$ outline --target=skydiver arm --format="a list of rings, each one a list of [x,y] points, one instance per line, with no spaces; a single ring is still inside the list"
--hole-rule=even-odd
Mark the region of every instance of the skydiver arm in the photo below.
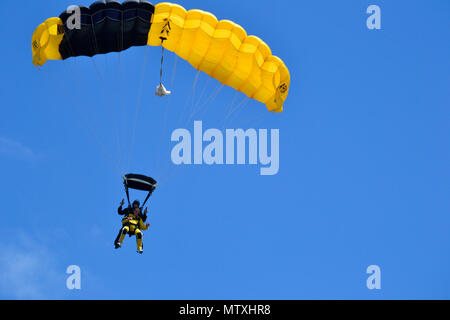
[[[123,198],[122,200],[119,207],[118,206],[118,210],[117,210],[119,215],[125,215],[127,210],[126,209],[124,210],[122,209],[124,202]]]
[[[139,228],[142,230],[147,230],[149,228],[150,224],[148,223],[144,225],[143,221],[142,220],[141,218],[139,221]]]

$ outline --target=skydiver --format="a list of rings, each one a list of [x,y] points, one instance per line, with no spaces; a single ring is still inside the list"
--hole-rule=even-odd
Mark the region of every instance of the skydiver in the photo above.
[[[137,244],[137,252],[141,254],[143,253],[143,246],[142,242],[143,234],[141,230],[147,230],[150,225],[148,222],[145,226],[144,223],[147,218],[148,209],[146,208],[143,213],[138,200],[134,200],[132,207],[122,208],[124,204],[124,200],[122,200],[118,209],[118,214],[126,216],[122,220],[122,227],[119,232],[116,238],[114,243],[116,249],[120,248],[126,234],[129,234],[130,237],[134,235],[136,236]]]
[[[140,216],[144,223],[147,219],[147,214],[148,210],[146,208],[142,214],[142,207],[141,209],[139,200],[134,200],[131,208],[130,206],[124,209],[122,209],[122,208],[124,204],[124,200],[123,198],[118,209],[118,214],[121,215],[126,215],[132,212],[134,212],[134,209],[139,208],[141,213],[140,212]]]

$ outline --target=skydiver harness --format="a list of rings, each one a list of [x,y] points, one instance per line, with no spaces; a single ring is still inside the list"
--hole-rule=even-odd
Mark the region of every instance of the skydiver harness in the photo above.
[[[140,217],[135,217],[132,213],[127,215],[122,219],[122,223],[123,227],[127,227],[129,228],[129,232],[128,233],[129,237],[132,237],[137,229],[139,229],[139,223],[141,219]],[[129,220],[127,219],[131,217],[132,219]]]

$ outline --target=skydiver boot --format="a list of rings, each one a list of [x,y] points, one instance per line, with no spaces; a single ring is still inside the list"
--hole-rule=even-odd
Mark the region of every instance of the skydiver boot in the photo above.
[[[116,242],[115,245],[115,249],[117,249],[121,248],[122,244],[121,242]]]

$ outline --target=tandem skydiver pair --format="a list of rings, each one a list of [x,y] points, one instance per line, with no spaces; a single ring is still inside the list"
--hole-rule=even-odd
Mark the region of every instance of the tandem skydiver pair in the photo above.
[[[115,247],[116,249],[120,248],[126,235],[132,236],[136,236],[137,252],[141,254],[143,253],[143,232],[149,228],[150,224],[146,223],[148,210],[143,208],[155,189],[156,189],[157,183],[154,179],[142,175],[132,174],[124,175],[124,184],[129,206],[123,210],[124,200],[122,200],[118,209],[118,214],[126,216],[122,220],[122,226],[114,242]],[[129,199],[129,189],[139,190],[149,192],[142,206],[140,206],[140,202],[136,199],[131,206]]]

